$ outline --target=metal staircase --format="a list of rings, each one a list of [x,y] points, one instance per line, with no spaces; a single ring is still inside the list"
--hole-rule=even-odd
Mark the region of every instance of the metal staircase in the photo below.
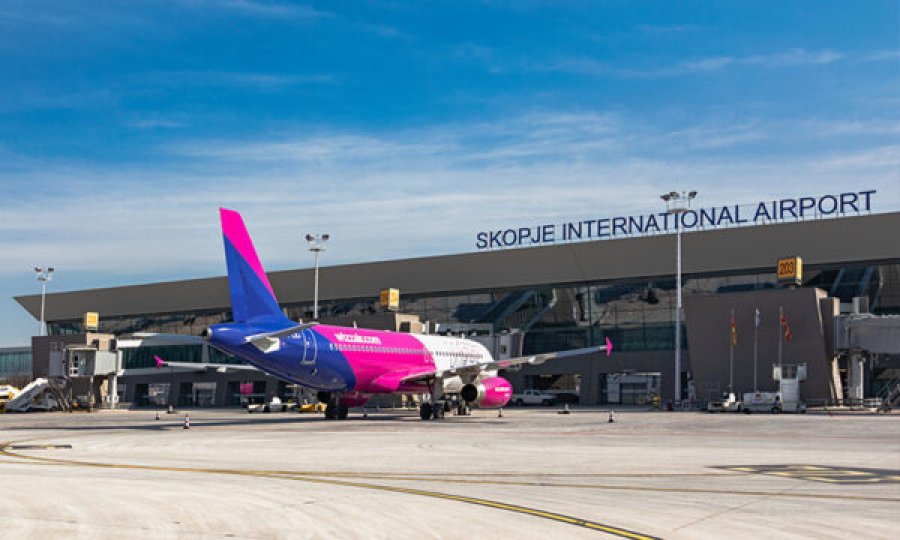
[[[889,412],[900,404],[900,376],[890,381],[881,391],[878,396],[881,400],[878,410],[885,412]]]

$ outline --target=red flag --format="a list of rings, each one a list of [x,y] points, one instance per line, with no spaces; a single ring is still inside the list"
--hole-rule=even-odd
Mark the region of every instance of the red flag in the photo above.
[[[780,323],[784,332],[784,338],[787,342],[792,340],[792,333],[782,309],[780,316]]]

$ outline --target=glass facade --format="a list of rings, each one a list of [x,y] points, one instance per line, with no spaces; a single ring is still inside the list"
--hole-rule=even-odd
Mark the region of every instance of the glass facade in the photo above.
[[[0,348],[0,379],[27,377],[31,378],[33,365],[32,358],[32,353],[30,348]]]
[[[151,368],[157,367],[154,356],[158,356],[167,362],[180,363],[198,363],[205,362],[221,364],[242,364],[243,362],[230,355],[213,348],[202,345],[179,345],[175,346],[153,346],[122,349],[123,353],[122,361],[124,369]],[[204,346],[207,350],[207,359],[203,358]]]
[[[401,310],[444,328],[460,325],[480,333],[500,332],[518,329],[525,332],[524,354],[563,350],[601,344],[608,335],[620,351],[643,351],[670,350],[674,348],[675,277],[666,279],[639,279],[476,292],[459,294],[401,295]],[[900,314],[900,264],[805,267],[804,286],[819,287],[847,304],[855,296],[868,296],[870,311],[876,314]],[[120,334],[142,331],[198,335],[205,327],[230,320],[231,311],[208,311],[192,313],[156,315],[101,320],[99,331]],[[683,295],[712,294],[774,288],[776,282],[774,268],[764,272],[684,276]],[[172,362],[199,362],[202,358],[202,347],[144,348],[126,353],[125,368],[155,366],[154,353]],[[380,312],[376,291],[371,298],[321,303],[320,313],[322,317]],[[284,305],[285,313],[291,318],[309,320],[313,311],[311,303]],[[54,321],[49,324],[50,332],[56,334],[82,332],[81,321]],[[210,348],[209,362],[237,362]],[[682,345],[687,348],[686,336],[682,327]]]

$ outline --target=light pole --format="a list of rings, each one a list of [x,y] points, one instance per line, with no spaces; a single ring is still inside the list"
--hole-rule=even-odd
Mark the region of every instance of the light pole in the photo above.
[[[681,323],[682,301],[681,264],[681,215],[690,209],[690,202],[698,195],[696,191],[678,193],[673,191],[660,196],[665,201],[668,213],[675,216],[676,238],[676,302],[675,325],[675,399],[680,401],[682,397],[681,388]]]
[[[313,320],[318,321],[318,284],[319,262],[319,257],[320,253],[326,250],[325,244],[331,236],[328,234],[307,234],[305,238],[309,244],[309,250],[315,254],[315,266],[314,289],[314,309]]]
[[[45,269],[41,267],[34,267],[34,269],[37,281],[40,281],[42,285],[41,302],[41,311],[39,327],[39,336],[45,335],[45,325],[44,321],[45,309],[45,305],[46,285],[48,281],[52,280],[52,276],[54,271],[54,267],[48,267]]]

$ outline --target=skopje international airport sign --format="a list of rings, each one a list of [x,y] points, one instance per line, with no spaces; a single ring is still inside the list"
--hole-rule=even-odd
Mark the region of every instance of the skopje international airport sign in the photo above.
[[[735,204],[692,209],[679,213],[660,212],[627,216],[606,217],[542,225],[481,231],[476,234],[475,246],[479,250],[533,246],[563,242],[607,239],[640,235],[661,234],[699,229],[757,225],[779,222],[842,216],[872,211],[872,199],[877,190],[861,191],[763,201],[753,204]]]

